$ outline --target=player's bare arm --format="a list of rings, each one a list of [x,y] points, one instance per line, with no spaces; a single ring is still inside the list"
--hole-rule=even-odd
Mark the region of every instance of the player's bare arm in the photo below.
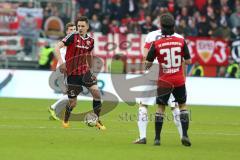
[[[86,58],[87,62],[88,65],[92,73],[94,73],[93,59],[93,54],[91,50],[91,53],[89,55],[88,54]],[[97,79],[95,75],[92,75],[93,80],[96,80]]]
[[[64,63],[63,62],[60,51],[61,48],[65,47],[64,43],[61,41],[57,43],[55,47],[55,51],[56,57],[60,65],[60,71],[65,74],[66,72],[66,67]]]
[[[192,63],[191,59],[188,59],[183,62],[187,65]]]
[[[153,42],[150,48],[150,49],[143,50],[147,52],[146,56],[145,67],[146,70],[150,69],[152,65],[155,58],[156,58],[155,51],[155,47]]]
[[[145,70],[149,70],[151,67],[153,63],[148,61],[145,61]]]
[[[93,54],[91,50],[91,53],[86,56],[87,63],[89,67],[91,70],[92,72],[93,70]]]
[[[184,48],[183,46],[184,54],[184,63],[187,65],[192,63],[190,53],[186,42],[184,40]]]

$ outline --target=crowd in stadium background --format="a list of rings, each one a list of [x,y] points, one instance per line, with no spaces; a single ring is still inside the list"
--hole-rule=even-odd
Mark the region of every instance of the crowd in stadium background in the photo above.
[[[198,37],[196,38],[206,37],[211,41],[213,37],[227,44],[225,49],[229,50],[227,56],[227,63],[217,65],[213,66],[209,65],[203,65],[204,71],[208,72],[202,76],[239,77],[239,72],[240,25],[240,0],[76,0],[71,1],[72,5],[70,9],[66,7],[69,2],[63,3],[58,3],[65,1],[41,1],[40,5],[37,7],[42,9],[41,26],[37,29],[33,29],[34,36],[37,32],[36,38],[32,35],[26,37],[23,32],[17,31],[17,34],[23,35],[25,42],[25,52],[34,52],[31,47],[33,43],[41,46],[41,42],[39,39],[47,37],[49,39],[59,39],[63,37],[64,30],[62,29],[67,22],[72,21],[77,17],[81,15],[87,16],[90,20],[90,24],[91,32],[100,32],[104,35],[111,34],[116,34],[127,35],[131,33],[136,34],[146,34],[151,31],[155,30],[159,28],[159,15],[165,12],[169,12],[173,14],[176,20],[176,32],[185,36],[186,37]],[[34,8],[36,1],[34,1],[11,2],[17,8],[21,7],[28,8]],[[59,28],[49,22],[54,18],[57,22],[61,20],[60,32],[55,31]],[[237,69],[236,74],[229,76],[232,68]],[[208,73],[210,69],[215,74]],[[45,28],[52,28],[54,30],[48,30]],[[31,32],[28,28],[27,33]],[[195,67],[199,65],[198,61]],[[4,1],[5,4],[10,2]],[[58,19],[53,17],[58,17]]]

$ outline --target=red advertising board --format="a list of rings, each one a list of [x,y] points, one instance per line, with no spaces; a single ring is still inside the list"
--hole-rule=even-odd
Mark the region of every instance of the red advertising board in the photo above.
[[[224,66],[228,64],[228,57],[230,54],[230,49],[227,41],[225,41],[221,39],[215,39],[207,37],[206,38],[202,37],[187,37],[186,40],[188,44],[188,47],[190,51],[193,63],[198,62],[199,62],[199,64],[207,66]]]

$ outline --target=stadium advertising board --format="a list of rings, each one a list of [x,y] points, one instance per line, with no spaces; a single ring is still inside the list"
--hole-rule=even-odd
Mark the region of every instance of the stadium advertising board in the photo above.
[[[141,68],[133,68],[133,65],[129,66],[127,65],[141,62],[142,58],[144,44],[145,36],[147,35],[127,34],[128,35],[112,34],[103,35],[100,33],[95,33],[94,35],[95,43],[94,54],[102,58],[106,61],[111,58],[116,54],[118,54],[126,56],[126,64],[127,70],[132,70],[132,72],[141,70]],[[198,62],[203,65],[212,66],[219,66],[228,65],[228,56],[230,53],[230,49],[227,42],[221,39],[217,39],[197,37],[187,37],[186,40],[194,63]],[[134,67],[139,67],[138,65]]]
[[[54,99],[59,98],[63,95],[53,90],[49,85],[49,78],[52,72],[48,71],[38,71],[16,70],[0,70],[0,97],[29,98],[39,98]],[[240,106],[240,101],[238,91],[240,90],[239,79],[219,78],[207,78],[187,77],[187,81],[186,83],[188,95],[188,104],[195,105],[208,105],[231,106]],[[117,87],[122,83],[126,83],[129,79],[134,78],[139,75],[117,75],[124,77],[121,79],[126,79],[126,81],[119,82],[119,85],[115,86],[112,81],[113,76],[109,74],[101,73],[98,76],[98,85],[100,89],[102,94],[103,100],[107,100],[122,101],[121,97],[121,93],[117,93],[118,91]],[[90,100],[91,98],[86,88],[78,99],[85,100]],[[137,90],[141,91],[141,85]],[[129,87],[128,91],[132,91]],[[124,94],[127,94],[127,90]]]
[[[228,46],[228,42],[225,41],[221,39],[217,39],[197,37],[187,37],[186,39],[188,43],[188,47],[190,51],[193,63],[198,62],[202,65],[222,66],[224,66],[228,65],[228,57],[230,53],[230,49]]]
[[[19,22],[17,15],[17,9],[18,5],[17,4],[5,3],[0,3],[0,35],[12,35],[17,34],[18,26],[18,20]]]

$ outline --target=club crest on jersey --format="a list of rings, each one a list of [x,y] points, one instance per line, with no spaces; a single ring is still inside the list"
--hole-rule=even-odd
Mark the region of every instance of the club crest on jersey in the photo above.
[[[197,40],[196,45],[196,47],[199,57],[206,63],[211,59],[214,51],[215,45],[214,47],[215,43],[213,40]]]

